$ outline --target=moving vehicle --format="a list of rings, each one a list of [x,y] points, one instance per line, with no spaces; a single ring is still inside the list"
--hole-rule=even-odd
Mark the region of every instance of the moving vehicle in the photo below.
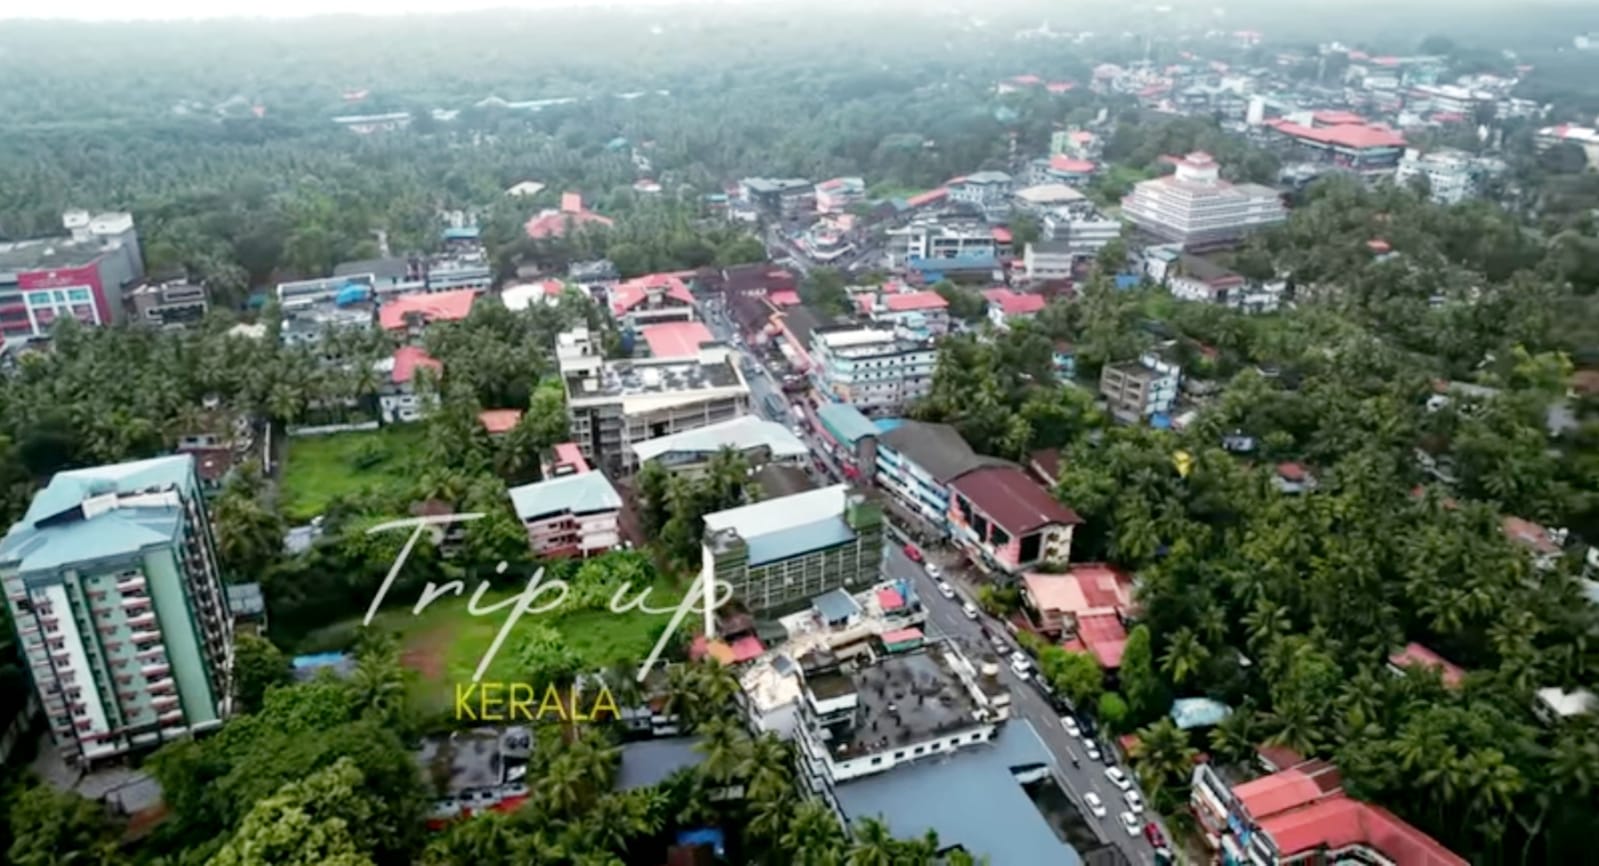
[[[1151,821],[1145,825],[1144,830],[1145,837],[1150,843],[1154,847],[1158,849],[1167,847],[1167,842],[1160,828],[1155,822]]]
[[[928,576],[936,580],[941,578],[942,572],[940,567],[934,563],[929,562],[924,564],[924,570]]]
[[[1106,768],[1105,775],[1108,780],[1119,789],[1125,792],[1131,790],[1131,782],[1123,771],[1118,767],[1113,767]]]
[[[1091,738],[1085,738],[1084,741],[1085,752],[1090,759],[1097,762],[1102,762],[1102,754],[1096,741]]]
[[[788,405],[779,394],[768,394],[765,400],[765,406],[770,416],[774,420],[781,420],[786,418],[790,415],[790,410]]]
[[[1132,837],[1137,837],[1141,831],[1139,820],[1132,812],[1122,812],[1120,815],[1121,822],[1128,835]]]
[[[904,545],[903,551],[905,556],[912,561],[919,564],[923,562],[923,557],[921,551],[913,544],[908,543]]]
[[[1137,791],[1129,790],[1124,793],[1124,798],[1130,810],[1136,814],[1142,814],[1144,811],[1144,804],[1140,795]]]
[[[1024,656],[1019,653],[1014,653],[1010,660],[1010,666],[1012,670],[1019,678],[1028,679],[1031,672],[1031,662]]]
[[[1075,719],[1070,716],[1066,716],[1061,719],[1063,727],[1070,736],[1078,739],[1081,735],[1081,731]]]
[[[953,599],[956,593],[952,587],[947,582],[939,581],[937,584],[937,589],[942,596],[947,599]]]
[[[1106,808],[1101,798],[1095,792],[1089,792],[1084,795],[1085,803],[1092,814],[1097,817],[1104,817],[1108,814]]]
[[[979,619],[979,612],[976,606],[970,602],[968,602],[963,605],[962,611],[968,619],[975,620]]]
[[[989,634],[988,637],[991,644],[997,653],[1004,656],[1009,650],[1009,646],[1001,635],[994,634]]]

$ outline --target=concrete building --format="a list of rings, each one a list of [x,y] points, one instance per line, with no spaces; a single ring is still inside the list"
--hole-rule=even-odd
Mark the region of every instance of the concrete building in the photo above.
[[[1367,123],[1355,116],[1340,112],[1315,112],[1309,118],[1299,115],[1265,121],[1263,125],[1283,148],[1291,152],[1294,158],[1327,163],[1358,173],[1384,173],[1395,169],[1407,144],[1402,134],[1384,126]]]
[[[472,289],[457,289],[452,291],[412,293],[398,296],[383,302],[379,308],[379,321],[384,330],[406,339],[419,339],[426,328],[434,322],[461,321],[468,317],[479,292]]]
[[[943,221],[922,220],[903,226],[889,229],[886,234],[886,252],[890,269],[905,268],[911,259],[939,260],[998,256],[999,250],[992,227],[983,223],[971,221]]]
[[[360,274],[281,283],[275,291],[281,317],[280,340],[285,345],[309,345],[318,343],[326,332],[332,330],[372,328],[377,309],[374,275]]]
[[[740,197],[762,215],[786,219],[794,218],[812,210],[816,203],[815,189],[809,180],[794,178],[779,179],[767,178],[746,178],[739,182]]]
[[[749,388],[726,346],[719,344],[702,345],[696,359],[649,359],[626,361],[605,361],[584,326],[559,335],[557,353],[565,391],[572,438],[592,465],[614,475],[635,469],[632,444],[737,418],[750,412]]]
[[[949,333],[948,301],[933,290],[918,291],[886,291],[880,294],[870,293],[855,295],[855,302],[860,313],[877,325],[891,329],[911,339],[934,339]]]
[[[983,296],[988,303],[987,314],[992,325],[999,330],[1007,329],[1017,322],[1031,320],[1046,307],[1046,299],[1039,294],[1017,292],[1005,287],[997,287],[983,292]]]
[[[823,326],[812,331],[813,380],[832,398],[851,404],[867,415],[896,415],[906,406],[930,393],[937,352],[931,341],[913,339],[898,329],[848,326]]]
[[[618,283],[611,291],[609,307],[614,318],[623,326],[637,329],[650,324],[691,321],[695,318],[694,297],[681,277],[671,274],[652,274]]]
[[[1013,186],[1013,180],[1009,174],[999,171],[981,171],[976,173],[952,179],[943,186],[948,192],[948,201],[968,204],[982,211],[985,217],[992,221],[1002,221],[1008,214]]]
[[[1426,179],[1431,200],[1440,204],[1454,204],[1480,195],[1484,181],[1502,172],[1506,168],[1502,160],[1475,157],[1467,152],[1451,149],[1440,149],[1424,153],[1411,147],[1405,151],[1395,173],[1395,182],[1404,185],[1419,177]]]
[[[537,557],[587,557],[599,554],[618,546],[621,542],[618,519],[623,503],[621,497],[602,473],[591,471],[572,442],[556,446],[557,465],[546,473],[546,480],[509,489],[513,510],[528,532],[530,546]]]
[[[1100,168],[1093,160],[1070,157],[1065,155],[1056,155],[1051,157],[1035,159],[1029,164],[1028,182],[1037,185],[1063,185],[1079,189],[1087,185]]]
[[[839,177],[816,184],[814,192],[815,206],[818,213],[827,214],[838,214],[843,213],[853,206],[866,200],[866,184],[861,177]]]
[[[180,327],[202,320],[208,309],[208,292],[204,286],[181,281],[171,281],[162,283],[146,283],[129,290],[125,296],[130,324],[160,327]]]
[[[733,596],[754,613],[800,604],[831,589],[863,587],[877,581],[883,553],[883,522],[881,512],[844,483],[790,496],[772,499],[704,516],[703,573],[707,587],[712,579],[732,587]]]
[[[1074,526],[1082,519],[1036,483],[1022,470],[1012,465],[979,467],[955,477],[950,483],[950,506],[947,515],[952,540],[967,551],[972,561],[987,570],[1015,574],[1043,563],[1064,563],[1069,561]]]
[[[754,470],[769,465],[806,466],[811,453],[805,443],[787,426],[752,415],[744,415],[727,421],[640,442],[631,446],[637,466],[654,461],[675,474],[695,474],[705,466],[713,456],[725,449],[731,449],[745,458]]]
[[[1144,355],[1138,361],[1107,365],[1102,369],[1099,391],[1108,403],[1112,416],[1123,423],[1134,423],[1152,416],[1170,412],[1176,400],[1181,381],[1181,370],[1175,363],[1152,352]]]
[[[54,744],[70,762],[84,766],[218,727],[231,711],[232,620],[226,605],[211,526],[191,455],[180,455],[57,473],[0,543],[0,577],[23,658],[48,719]]]
[[[1237,242],[1250,233],[1285,221],[1286,211],[1276,191],[1256,184],[1233,184],[1220,179],[1218,166],[1208,154],[1196,152],[1177,161],[1175,174],[1138,183],[1131,194],[1122,200],[1123,216],[1137,228],[1160,239],[1180,243],[1187,247],[1226,246]]]
[[[437,402],[437,392],[425,392],[418,387],[417,370],[429,369],[436,382],[442,371],[442,364],[417,346],[402,346],[390,357],[376,362],[374,368],[382,378],[378,390],[379,416],[383,424],[408,423],[420,420]]]
[[[1083,194],[1073,187],[1062,183],[1046,183],[1018,189],[1013,195],[1013,208],[1017,211],[1039,215],[1057,207],[1080,206],[1089,206]]]
[[[1581,149],[1585,156],[1587,167],[1599,166],[1599,129],[1568,124],[1561,124],[1556,126],[1540,128],[1535,135],[1535,144],[1541,151],[1557,145],[1568,144],[1573,145]]]
[[[949,483],[964,473],[981,467],[1006,465],[1004,461],[975,453],[955,428],[949,425],[906,420],[879,436],[876,444],[875,481],[899,507],[941,533],[948,532]]]
[[[0,342],[20,342],[48,335],[55,320],[71,317],[89,326],[111,325],[125,320],[123,293],[145,277],[142,254],[131,214],[111,211],[93,216],[82,210],[63,213],[64,236],[0,243]]]
[[[1104,246],[1121,237],[1122,224],[1119,220],[1108,218],[1102,214],[1091,203],[1085,202],[1051,209],[1044,213],[1041,228],[1042,241],[1065,245],[1064,252],[1079,260],[1095,256]]]

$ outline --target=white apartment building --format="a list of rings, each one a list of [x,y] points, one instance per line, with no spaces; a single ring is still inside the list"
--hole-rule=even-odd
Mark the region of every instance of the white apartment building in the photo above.
[[[1162,239],[1180,243],[1187,247],[1224,246],[1235,243],[1251,232],[1283,222],[1287,213],[1276,190],[1256,184],[1234,184],[1220,179],[1218,166],[1210,155],[1197,151],[1177,161],[1175,174],[1142,182],[1122,202],[1123,216],[1139,229]]]
[[[1027,244],[1023,258],[1025,280],[1031,281],[1062,280],[1071,278],[1076,257],[1073,252],[1071,245],[1063,241],[1041,241]]]
[[[1413,148],[1407,149],[1396,170],[1395,181],[1401,185],[1409,183],[1415,177],[1426,177],[1431,199],[1439,204],[1455,204],[1480,194],[1482,181],[1504,167],[1503,162],[1493,159],[1480,159],[1460,150],[1444,149],[1425,153]]]
[[[909,259],[949,259],[996,255],[997,249],[993,228],[983,223],[972,221],[942,222],[927,220],[888,230],[885,247],[891,269],[904,268]]]
[[[882,327],[823,326],[812,333],[812,355],[816,363],[815,373],[822,387],[838,399],[855,407],[867,415],[893,415],[912,402],[930,394],[937,353],[931,342],[912,339],[908,334]]]
[[[1040,228],[1044,239],[1051,242],[1065,243],[1072,256],[1083,258],[1094,256],[1106,245],[1121,236],[1122,226],[1120,221],[1107,218],[1091,205],[1083,204],[1066,207],[1055,208],[1046,212]]]
[[[725,344],[703,343],[696,357],[606,361],[587,330],[581,326],[558,337],[557,356],[565,390],[571,437],[591,465],[612,475],[632,470],[637,462],[631,445],[686,430],[701,428],[750,413],[749,388]]]
[[[997,171],[982,171],[973,174],[952,179],[946,185],[949,201],[967,203],[980,208],[987,219],[1001,219],[1008,213],[1013,185],[1013,179],[1008,173]]]

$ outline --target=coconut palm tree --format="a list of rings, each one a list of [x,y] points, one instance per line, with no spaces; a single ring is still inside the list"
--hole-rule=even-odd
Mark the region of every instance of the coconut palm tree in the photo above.
[[[853,829],[853,838],[849,846],[845,866],[895,866],[900,844],[894,839],[885,823],[875,818],[865,818],[856,823]]]
[[[828,806],[818,798],[805,798],[794,808],[791,821],[780,839],[780,848],[789,854],[793,866],[841,866],[846,839],[838,818]]]
[[[696,747],[705,757],[701,766],[706,778],[716,784],[729,784],[738,778],[740,769],[745,766],[749,740],[748,734],[739,728],[736,723],[724,718],[713,718],[698,726],[697,731],[701,738]]]
[[[1187,732],[1179,728],[1171,718],[1165,717],[1137,732],[1138,741],[1134,751],[1140,778],[1147,789],[1158,793],[1173,790],[1185,784],[1197,752],[1190,744]]]
[[[1199,673],[1210,654],[1209,650],[1202,644],[1192,630],[1185,626],[1177,630],[1172,636],[1165,653],[1161,656],[1161,670],[1166,673],[1174,684],[1182,685]]]

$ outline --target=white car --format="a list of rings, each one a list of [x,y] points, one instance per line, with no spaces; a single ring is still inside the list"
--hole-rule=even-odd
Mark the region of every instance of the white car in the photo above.
[[[942,572],[940,567],[934,563],[929,562],[924,565],[924,572],[930,577],[937,580],[941,577]]]
[[[1129,811],[1120,813],[1121,822],[1128,835],[1134,837],[1140,836],[1141,828],[1138,817]]]
[[[1084,737],[1084,742],[1085,754],[1091,761],[1099,762],[1103,759],[1097,743],[1091,738]]]
[[[1076,720],[1071,716],[1063,716],[1061,719],[1062,726],[1069,735],[1074,738],[1081,738],[1081,730]]]
[[[1089,792],[1084,795],[1084,800],[1090,811],[1094,816],[1104,818],[1107,814],[1106,808],[1100,797],[1095,792]]]
[[[1144,811],[1144,804],[1141,797],[1137,791],[1129,790],[1124,792],[1124,798],[1130,810],[1135,814],[1142,814]]]
[[[952,587],[947,582],[939,581],[937,585],[938,592],[946,599],[953,599],[956,593]]]
[[[963,605],[963,612],[968,619],[977,620],[979,616],[978,608],[970,602],[968,602]]]
[[[1123,771],[1118,767],[1113,767],[1106,768],[1105,775],[1109,781],[1119,789],[1125,792],[1131,790],[1131,783]]]
[[[1010,662],[1013,668],[1019,671],[1025,671],[1030,669],[1032,665],[1030,658],[1024,653],[1020,651],[1014,651],[1010,657]]]

